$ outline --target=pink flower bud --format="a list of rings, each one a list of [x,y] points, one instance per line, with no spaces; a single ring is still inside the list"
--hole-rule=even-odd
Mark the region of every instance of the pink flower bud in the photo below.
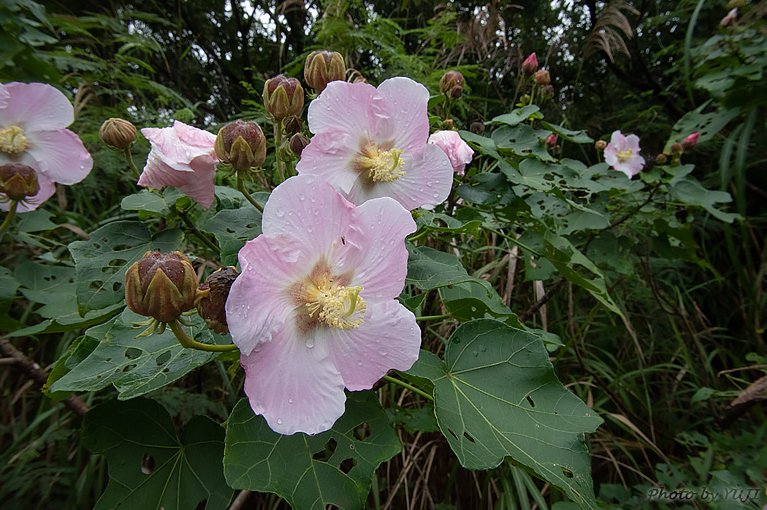
[[[697,143],[699,136],[699,131],[688,136],[684,140],[681,145],[683,150],[687,151],[693,148]]]
[[[439,84],[441,94],[450,98],[457,99],[461,94],[465,85],[465,79],[461,73],[457,71],[451,70],[445,73],[441,78]],[[455,87],[459,87],[460,91],[456,90]],[[457,98],[453,95],[457,93]]]
[[[546,138],[545,143],[546,147],[550,149],[555,147],[557,143],[557,136],[554,134],[552,134]]]
[[[536,72],[538,68],[538,63],[537,58],[535,52],[534,52],[523,62],[521,70],[524,75],[528,77],[533,76]]]

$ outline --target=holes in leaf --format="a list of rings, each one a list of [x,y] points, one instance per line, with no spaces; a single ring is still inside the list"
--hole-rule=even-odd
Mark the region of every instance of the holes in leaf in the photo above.
[[[468,440],[473,443],[475,443],[476,442],[474,438],[466,432],[464,432],[463,436]]]
[[[531,406],[532,407],[534,408],[535,406],[535,404],[533,400],[529,394],[528,396],[527,394],[526,399]]]
[[[143,351],[139,349],[132,347],[130,347],[126,349],[125,353],[124,353],[126,358],[133,360],[139,358],[143,353]]]
[[[347,474],[357,465],[357,463],[356,459],[352,458],[347,458],[349,459],[345,459],[339,466],[338,469],[344,473]]]
[[[161,366],[170,360],[171,356],[171,355],[170,351],[166,351],[158,356],[155,360],[157,365]]]
[[[138,365],[134,364],[128,364],[130,365],[126,365],[122,370],[122,372],[126,373],[130,371],[136,367]]]
[[[122,259],[112,259],[108,264],[108,265],[101,268],[101,272],[108,274],[114,274],[118,272],[125,266],[127,262]]]
[[[354,431],[354,435],[356,439],[360,441],[363,441],[372,434],[369,426],[366,422],[358,426]]]
[[[331,438],[324,446],[322,450],[319,451],[313,455],[313,459],[319,461],[325,462],[329,460],[335,452],[337,446],[337,442],[335,439]]]
[[[574,474],[569,470],[565,468],[560,466],[563,473],[567,478],[574,478]]]
[[[113,247],[113,251],[119,251],[130,250],[132,247],[128,245],[122,244],[123,245],[118,245]]]
[[[97,249],[100,249],[100,245],[96,243],[93,243],[93,247]]]
[[[250,223],[246,225],[246,228],[251,229],[257,228],[258,226],[259,225],[254,223]]]
[[[43,280],[50,282],[50,281],[54,281],[56,280],[56,276],[54,275],[51,275],[43,277]]]
[[[68,281],[68,283],[73,284],[71,283],[75,283],[75,279],[73,278],[69,278]]]
[[[92,281],[89,286],[89,290],[97,291],[101,289],[103,285],[102,281],[95,280],[97,281]]]
[[[235,230],[231,228],[228,227],[225,229],[227,233],[234,234],[235,232]]]
[[[457,440],[458,440],[458,436],[457,435],[452,429],[448,428],[448,432]]]
[[[155,462],[153,457],[148,454],[144,454],[142,461],[141,469],[142,473],[148,475],[154,472],[155,468]]]
[[[169,372],[169,369],[167,368],[165,368],[160,372],[165,373]]]
[[[109,362],[111,361],[111,357],[109,357],[105,359],[105,362]]]
[[[107,243],[110,241],[106,238],[101,238],[101,240],[103,243]]]
[[[114,282],[112,286],[112,290],[115,292],[118,292],[122,287],[122,283],[120,282]]]

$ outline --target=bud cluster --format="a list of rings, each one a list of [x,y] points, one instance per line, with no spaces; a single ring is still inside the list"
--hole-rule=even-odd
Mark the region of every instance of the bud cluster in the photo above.
[[[217,135],[214,147],[218,159],[233,166],[237,170],[246,170],[263,165],[266,155],[266,140],[262,130],[256,122],[238,120],[222,127]]]
[[[465,79],[461,73],[457,71],[450,70],[443,75],[439,83],[440,93],[449,99],[459,99],[463,92],[465,85]]]

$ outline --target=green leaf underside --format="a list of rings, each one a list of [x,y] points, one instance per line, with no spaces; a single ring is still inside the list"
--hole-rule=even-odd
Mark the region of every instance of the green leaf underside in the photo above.
[[[109,401],[94,408],[86,415],[83,428],[83,443],[92,453],[105,455],[108,461],[110,483],[95,506],[96,510],[112,509],[131,510],[163,509],[168,510],[191,510],[200,502],[207,499],[205,510],[222,510],[228,507],[233,491],[224,480],[221,461],[224,447],[224,429],[206,416],[194,416],[185,427],[179,440],[174,425],[164,406],[154,401],[141,398],[127,402]]]
[[[418,361],[407,373],[430,379],[434,384],[435,412],[441,430],[463,466],[470,469],[488,469],[497,467],[507,455],[531,469],[546,481],[558,487],[583,508],[596,509],[590,472],[589,454],[584,434],[595,430],[603,421],[579,399],[565,388],[557,378],[547,352],[538,336],[514,329],[495,320],[480,319],[462,325],[454,332],[447,344],[444,363],[434,354],[422,350]]]
[[[331,503],[343,510],[363,509],[370,489],[375,470],[381,463],[390,459],[401,450],[401,443],[380,406],[374,393],[366,391],[347,393],[346,412],[328,431],[312,436],[301,433],[286,436],[273,432],[262,417],[254,415],[247,399],[239,400],[227,422],[226,443],[224,458],[224,472],[227,481],[233,488],[275,493],[284,498],[294,510],[323,510]],[[362,440],[358,439],[362,430],[371,434]]]
[[[133,327],[131,323],[141,321],[146,318],[126,309],[115,321],[100,341],[95,350],[79,363],[71,367],[69,372],[51,384],[50,392],[71,391],[95,391],[113,384],[119,393],[119,400],[131,399],[166,385],[214,358],[216,354],[182,347],[168,327],[162,335],[154,334],[146,337],[136,338],[146,327]],[[219,343],[226,343],[223,337],[216,337],[207,329],[199,316],[191,316],[195,341],[212,344],[216,338]]]
[[[76,266],[77,296],[78,308],[81,316],[90,310],[101,309],[124,300],[124,282],[126,269],[140,259],[147,251],[158,250],[166,254],[176,249],[183,237],[179,229],[170,229],[151,236],[148,227],[141,223],[132,221],[117,221],[108,224],[91,233],[89,241],[76,241],[70,244],[69,248]]]

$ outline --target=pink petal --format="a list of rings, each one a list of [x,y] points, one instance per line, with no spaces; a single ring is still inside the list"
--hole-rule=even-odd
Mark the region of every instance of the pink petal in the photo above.
[[[429,123],[427,109],[430,95],[428,90],[422,85],[409,78],[401,77],[395,77],[384,81],[378,88],[378,92],[386,101],[393,123],[393,130],[391,135],[386,134],[378,135],[385,137],[392,136],[395,141],[394,147],[405,152],[419,150],[427,140],[429,133]]]
[[[313,136],[308,146],[303,149],[300,161],[296,164],[296,169],[299,174],[305,174],[316,175],[329,183],[336,189],[344,193],[348,193],[360,174],[354,167],[354,163],[357,156],[356,144],[360,141],[354,136],[338,130],[330,130]]]
[[[623,150],[626,142],[626,137],[618,130],[612,132],[610,145],[611,144],[618,148],[618,150]]]
[[[198,154],[207,154],[215,146],[216,135],[207,131],[190,126],[179,121],[174,121],[173,128],[179,139],[185,144],[189,146],[204,149]]]
[[[328,84],[326,88],[317,99],[313,100],[309,106],[307,115],[309,130],[313,133],[319,133],[329,130],[336,130],[359,137],[374,139],[379,129],[379,122],[388,120],[388,114],[376,89],[371,85],[363,83],[353,84],[341,81],[333,81]]]
[[[74,121],[74,114],[72,105],[63,93],[57,89],[49,85],[41,83],[25,83],[13,82],[5,84],[4,90],[9,93],[10,98],[4,108],[0,109],[0,127],[7,128],[12,125],[20,127],[28,132],[64,129]]]
[[[638,154],[640,150],[639,141],[640,141],[638,135],[632,134],[625,137],[625,142],[623,150],[632,149],[635,154]]]
[[[262,224],[262,231],[266,236],[289,235],[299,238],[308,252],[320,257],[329,257],[334,249],[341,244],[341,237],[346,232],[355,207],[347,201],[329,184],[315,175],[299,175],[290,178],[277,187],[270,196],[264,209]],[[306,267],[307,273],[312,267]]]
[[[473,158],[474,151],[463,140],[457,132],[453,131],[437,131],[429,137],[428,142],[436,145],[442,149],[448,157],[455,172],[464,176],[465,167]]]
[[[278,331],[272,341],[262,345],[261,350],[242,356],[240,362],[245,370],[246,378],[244,388],[254,412],[263,415],[271,429],[279,433],[288,435],[298,432],[316,434],[330,429],[335,421],[343,414],[345,405],[344,381],[328,355],[326,343],[319,337],[316,342],[307,344],[305,339],[297,338],[293,326],[289,322]]]
[[[2,84],[0,84],[0,108],[5,108],[7,105],[10,98],[10,94],[8,91],[6,86]]]
[[[225,306],[228,326],[234,342],[243,354],[248,355],[260,344],[271,341],[274,333],[282,328],[289,315],[297,306],[290,298],[290,286],[308,273],[315,261],[308,259],[312,255],[306,253],[302,243],[292,236],[279,236],[269,237],[262,235],[248,242],[240,251],[238,256],[242,272],[233,283]]]
[[[404,241],[407,235],[416,231],[416,225],[411,214],[392,198],[385,197],[368,201],[356,208],[351,223],[351,227],[345,237],[346,243],[360,248],[345,260],[335,262],[334,266],[339,268],[339,274],[348,271],[353,273],[350,285],[363,287],[363,295],[366,300],[373,296],[376,300],[389,299],[394,300],[403,290],[406,275],[408,254]]]
[[[78,136],[70,130],[62,129],[53,131],[40,131],[27,134],[31,146],[26,150],[38,164],[39,171],[45,174],[53,181],[68,185],[78,183],[88,175],[93,165],[93,160]]]
[[[37,173],[38,181],[40,189],[34,197],[29,197],[19,203],[16,209],[16,213],[22,213],[34,210],[51,197],[56,191],[54,183],[43,174]],[[0,200],[0,210],[7,211],[10,209],[10,203],[4,200]],[[7,198],[4,194],[0,193],[0,197]]]
[[[327,345],[332,362],[342,375],[345,386],[352,391],[368,389],[391,369],[408,370],[418,358],[421,341],[421,333],[413,314],[397,301],[390,301],[368,303],[364,321],[359,328],[346,331],[332,328],[326,329],[329,337]]]

